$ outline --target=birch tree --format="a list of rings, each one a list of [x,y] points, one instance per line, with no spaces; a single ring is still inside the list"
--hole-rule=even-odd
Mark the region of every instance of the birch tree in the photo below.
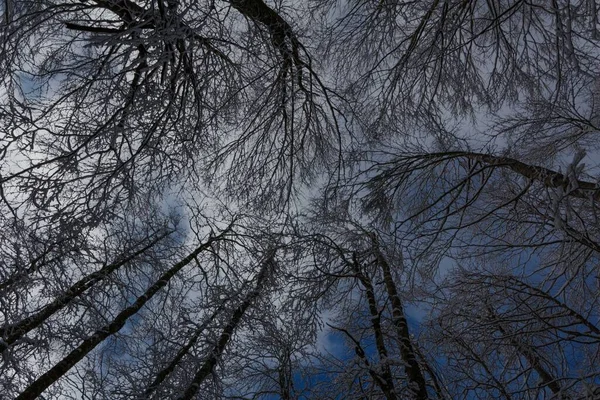
[[[410,2],[228,0],[200,2],[186,0],[5,0],[0,7],[0,286],[0,383],[11,398],[242,398],[279,397],[420,399],[481,398],[533,399],[593,397],[597,381],[599,220],[598,145],[600,90],[598,2],[593,0],[520,1],[433,0]],[[411,318],[409,310],[417,307],[420,318]]]

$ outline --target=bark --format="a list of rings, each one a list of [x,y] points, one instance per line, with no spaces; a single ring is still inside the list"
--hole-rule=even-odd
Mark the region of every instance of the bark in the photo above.
[[[261,0],[230,0],[230,5],[247,18],[257,23],[264,24],[271,34],[273,47],[279,51],[284,61],[284,69],[289,68],[292,64],[296,66],[298,74],[298,82],[300,87],[304,88],[302,81],[302,67],[308,66],[300,59],[299,50],[302,46],[294,33],[292,28],[287,21],[283,19],[280,15]]]
[[[444,394],[444,389],[441,384],[438,376],[431,366],[429,364],[419,348],[415,346],[415,352],[419,359],[420,366],[421,364],[424,370],[428,375],[432,381],[435,392],[438,399],[444,399],[448,398]]]
[[[431,158],[439,157],[444,158],[448,157],[453,158],[465,158],[473,161],[480,162],[495,167],[507,168],[530,180],[538,182],[549,188],[568,188],[570,183],[576,188],[564,193],[569,196],[584,199],[600,200],[600,187],[596,184],[592,182],[581,180],[572,181],[567,175],[543,167],[527,164],[513,158],[501,156],[496,156],[487,154],[470,152],[451,152],[447,153],[436,153],[425,156]]]
[[[284,357],[285,357],[283,365],[280,363],[278,370],[278,382],[280,390],[280,395],[283,400],[291,400],[293,397],[293,391],[294,389],[293,384],[292,369],[290,359],[290,354],[286,349]]]
[[[40,325],[55,313],[70,303],[77,297],[110,274],[142,254],[172,232],[166,232],[158,237],[138,251],[121,260],[105,266],[100,270],[86,276],[73,285],[63,294],[44,307],[39,312],[24,319],[14,324],[10,324],[0,328],[0,336],[4,337],[0,345],[0,353],[20,339],[26,334]]]
[[[371,317],[371,322],[375,338],[376,347],[381,361],[386,362],[388,357],[388,353],[385,345],[383,333],[380,322],[380,314],[378,308],[374,289],[369,278],[364,275],[360,269],[356,254],[354,254],[351,265],[355,274],[365,289],[369,310]],[[386,399],[390,400],[397,399],[392,376],[389,365],[385,364],[382,369],[381,379],[376,381],[385,395]]]
[[[149,399],[154,392],[160,385],[174,370],[183,357],[184,357],[195,344],[208,325],[209,325],[222,310],[221,306],[199,327],[197,329],[192,337],[188,341],[184,347],[180,349],[176,356],[172,359],[168,366],[159,371],[152,383],[148,387],[140,399]]]
[[[405,372],[409,381],[409,387],[414,388],[416,385],[416,390],[413,389],[417,400],[424,400],[428,398],[426,383],[423,373],[417,360],[417,356],[411,341],[408,323],[404,314],[402,303],[392,276],[390,266],[381,251],[376,237],[372,235],[373,246],[378,264],[382,271],[386,290],[392,306],[392,320],[395,327],[400,345],[401,356],[405,364]]]
[[[212,374],[213,370],[220,358],[230,340],[232,335],[239,324],[246,311],[259,296],[262,291],[265,281],[269,273],[272,273],[274,262],[274,251],[265,260],[258,275],[255,288],[247,294],[245,300],[237,307],[228,323],[223,330],[217,342],[213,347],[210,352],[207,359],[197,371],[190,384],[182,395],[177,400],[191,400],[197,393],[201,385],[208,376]]]
[[[211,238],[205,243],[198,247],[184,259],[177,263],[170,269],[163,274],[143,295],[137,298],[135,302],[120,313],[117,316],[111,323],[101,328],[85,340],[75,349],[48,371],[39,377],[24,390],[15,400],[25,400],[34,399],[59,379],[99,344],[108,337],[118,332],[125,324],[130,317],[134,315],[160,290],[165,287],[172,278],[184,267],[194,260],[202,252],[208,249],[215,242],[221,239],[229,230],[231,226],[217,236]]]

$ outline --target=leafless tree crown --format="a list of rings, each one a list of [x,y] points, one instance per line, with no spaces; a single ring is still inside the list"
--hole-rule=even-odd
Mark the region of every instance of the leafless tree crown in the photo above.
[[[0,35],[0,399],[384,399],[388,400],[465,399],[600,399],[600,24],[600,3],[595,0],[427,0],[423,1],[291,0],[1,0]]]

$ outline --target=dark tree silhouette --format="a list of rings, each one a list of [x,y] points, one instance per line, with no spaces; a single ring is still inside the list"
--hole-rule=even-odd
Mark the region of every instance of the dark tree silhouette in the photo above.
[[[598,0],[426,0],[422,1],[290,0],[2,0],[0,8],[0,397],[11,399],[124,399],[379,398],[403,400],[492,398],[519,399],[594,399],[598,392],[600,210],[599,205],[600,55]]]

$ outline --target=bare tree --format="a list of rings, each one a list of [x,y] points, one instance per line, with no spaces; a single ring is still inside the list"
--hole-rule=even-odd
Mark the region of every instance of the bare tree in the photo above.
[[[276,206],[287,197],[294,179],[302,177],[327,156],[337,138],[331,92],[325,87],[299,34],[300,26],[293,26],[281,12],[259,0],[203,3],[110,1],[77,4],[14,2],[2,26],[3,41],[1,75],[8,88],[2,98],[3,130],[6,134],[2,145],[5,170],[1,179],[5,207],[33,206],[66,216],[77,215],[84,209],[87,224],[110,216],[112,206],[160,191],[176,179],[187,186],[199,187],[202,181],[214,182],[224,164],[230,167],[225,173],[236,186],[235,197],[254,195],[261,192],[275,197],[270,205]],[[258,190],[246,192],[246,183],[252,182]],[[22,160],[16,165],[10,161],[15,158]]]
[[[349,1],[181,0],[3,0],[0,13],[0,383],[8,396],[20,399],[233,398],[279,397],[420,399],[481,398],[532,399],[593,397],[598,376],[598,258],[600,252],[598,162],[600,115],[598,0],[503,0]],[[411,306],[419,309],[419,321],[409,318]]]
[[[401,287],[405,289],[411,285],[399,285],[410,273],[404,264],[398,242],[383,242],[376,231],[370,231],[354,221],[345,219],[339,215],[332,215],[330,220],[314,238],[321,263],[315,267],[324,279],[334,279],[337,283],[330,286],[329,293],[324,294],[324,304],[331,304],[334,322],[328,323],[329,329],[343,339],[353,351],[353,355],[325,357],[325,364],[341,371],[331,377],[341,383],[336,389],[347,391],[346,396],[358,398],[362,396],[391,399],[406,398],[423,399],[444,397],[436,375],[421,352],[410,330],[403,303]],[[386,253],[394,255],[392,262]],[[318,214],[314,216],[323,220],[323,215]]]
[[[439,303],[439,312],[432,321],[432,329],[428,331],[431,345],[443,349],[441,353],[453,370],[452,385],[466,396],[474,395],[483,397],[492,391],[505,398],[576,398],[579,393],[586,392],[582,382],[589,379],[593,380],[598,373],[595,363],[598,344],[597,309],[595,296],[584,291],[576,293],[569,290],[562,291],[550,282],[535,283],[505,272],[466,272],[449,280],[444,303]],[[497,367],[499,361],[503,366],[502,370]]]

